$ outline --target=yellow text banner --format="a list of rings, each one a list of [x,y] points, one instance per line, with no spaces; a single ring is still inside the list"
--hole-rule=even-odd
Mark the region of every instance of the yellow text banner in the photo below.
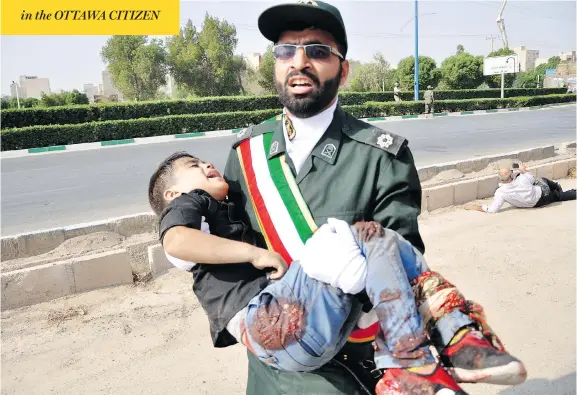
[[[85,0],[81,1],[75,0],[2,0],[1,10],[2,34],[7,35],[174,35],[179,33],[180,25],[180,0]]]

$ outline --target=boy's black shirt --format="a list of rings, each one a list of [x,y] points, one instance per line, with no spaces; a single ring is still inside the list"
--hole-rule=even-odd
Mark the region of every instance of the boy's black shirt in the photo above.
[[[194,279],[193,290],[208,316],[214,347],[224,347],[236,344],[236,339],[226,330],[226,326],[235,314],[248,305],[249,301],[268,285],[265,271],[257,269],[250,263],[228,264],[204,264],[198,263],[191,269]],[[206,192],[202,190],[196,189],[173,200],[160,216],[159,236],[162,244],[164,236],[169,229],[176,226],[183,226],[200,230],[203,216],[208,224],[212,235],[232,240],[245,242],[255,245],[254,235],[242,220],[233,203],[227,201],[219,202]]]

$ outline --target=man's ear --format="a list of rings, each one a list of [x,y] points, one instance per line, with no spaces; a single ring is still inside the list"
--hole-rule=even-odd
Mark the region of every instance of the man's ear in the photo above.
[[[170,202],[172,201],[181,195],[182,193],[172,189],[168,189],[164,192],[163,196],[166,201]]]
[[[344,85],[345,84],[349,74],[350,70],[350,65],[348,61],[349,60],[343,60],[341,63],[342,71],[340,81],[340,86]]]

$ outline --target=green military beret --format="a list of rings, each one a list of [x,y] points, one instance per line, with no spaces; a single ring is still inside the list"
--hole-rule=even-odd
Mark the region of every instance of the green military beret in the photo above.
[[[331,5],[322,1],[314,0],[300,0],[295,3],[287,3],[273,6],[265,10],[260,16],[258,20],[258,27],[263,36],[269,40],[276,43],[282,32],[294,28],[302,29],[304,27],[313,26],[331,33],[338,44],[342,46],[342,54],[345,58],[348,46],[346,32],[343,19],[338,9]]]

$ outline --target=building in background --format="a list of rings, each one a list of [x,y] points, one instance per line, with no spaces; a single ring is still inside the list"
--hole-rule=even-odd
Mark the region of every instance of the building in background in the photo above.
[[[19,90],[20,98],[24,99],[27,98],[33,98],[40,99],[43,93],[47,95],[51,94],[49,79],[47,78],[40,78],[36,76],[28,76],[24,75],[20,77],[20,85]],[[12,87],[11,90],[15,90]]]
[[[523,46],[518,47],[514,47],[513,50],[519,57],[520,71],[522,72],[529,71],[533,70],[536,66],[536,62],[539,57],[539,50],[530,50]]]
[[[254,70],[258,70],[259,67],[262,60],[260,53],[249,53],[246,57],[245,55],[245,60],[248,66],[249,67]]]
[[[98,97],[100,93],[99,91],[99,87],[93,84],[84,84],[83,87],[83,92],[88,98],[90,104],[94,103],[96,98]]]
[[[102,72],[102,89],[100,93],[103,96],[107,98],[115,97],[119,100],[121,100],[121,96],[119,91],[114,85],[112,81],[110,73],[107,69]]]
[[[576,62],[577,60],[577,55],[576,51],[572,51],[568,52],[559,52],[557,56],[561,57],[561,61],[565,61]]]

